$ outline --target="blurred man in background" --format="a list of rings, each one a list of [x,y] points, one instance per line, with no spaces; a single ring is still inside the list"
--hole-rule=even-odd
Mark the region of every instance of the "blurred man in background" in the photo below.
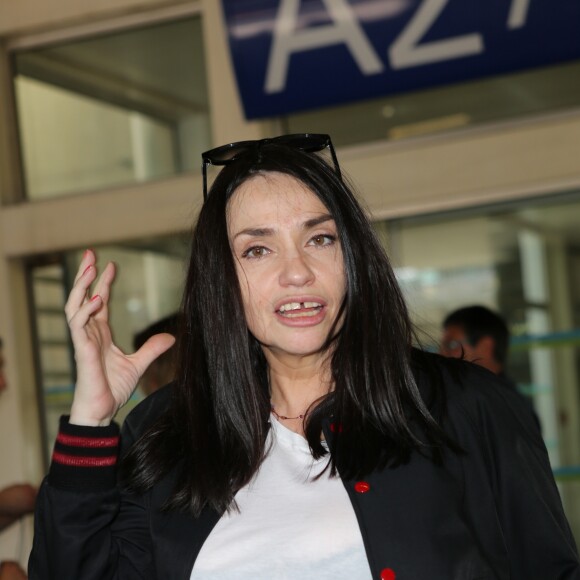
[[[540,427],[539,419],[534,410],[531,398],[519,393],[515,382],[507,376],[505,369],[507,362],[510,338],[510,333],[507,325],[502,317],[488,308],[480,305],[473,305],[456,310],[447,315],[443,323],[443,332],[440,347],[440,354],[452,358],[462,358],[486,368],[498,376],[502,384],[519,395],[535,418],[536,424]]]
[[[509,344],[509,331],[507,325],[501,317],[486,307],[477,305],[461,308],[449,314],[443,322],[443,334],[440,346],[440,353],[447,357],[456,358],[463,358],[481,366],[500,376],[505,375],[505,367],[507,359]]]

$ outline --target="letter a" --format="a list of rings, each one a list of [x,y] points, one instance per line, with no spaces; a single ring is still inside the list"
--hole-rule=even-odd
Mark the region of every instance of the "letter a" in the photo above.
[[[272,48],[268,64],[265,85],[265,93],[274,93],[284,90],[286,82],[289,60],[292,53],[310,50],[342,43],[346,45],[363,74],[369,75],[382,72],[384,67],[369,41],[346,0],[322,0],[333,22],[331,24],[297,32],[297,24],[300,7],[300,0],[281,0],[274,27]]]

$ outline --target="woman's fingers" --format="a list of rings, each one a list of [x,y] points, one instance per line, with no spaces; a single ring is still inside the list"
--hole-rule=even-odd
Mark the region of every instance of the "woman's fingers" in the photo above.
[[[81,276],[85,273],[86,269],[90,266],[95,266],[96,262],[96,257],[93,251],[87,248],[84,253],[81,260],[73,285],[77,283]]]
[[[90,287],[97,275],[96,269],[94,264],[88,264],[83,271],[79,271],[72,289],[65,305],[65,312],[67,320],[70,322],[77,312],[87,300],[87,293]]]
[[[91,284],[97,279],[96,260],[94,252],[90,250],[86,250],[81,261],[73,286],[65,306],[65,313],[69,324],[83,306],[93,298],[99,295],[101,303],[107,304],[110,294],[111,285],[115,277],[115,265],[109,262],[99,277],[92,292],[89,293]],[[103,316],[107,317],[107,311],[105,307],[100,312]],[[91,314],[99,309],[89,308]],[[84,324],[89,319],[83,316]]]
[[[153,336],[146,341],[139,350],[130,357],[138,373],[141,377],[149,365],[158,357],[174,345],[176,339],[173,335],[166,333],[161,333]]]
[[[99,295],[95,295],[78,309],[77,309],[69,320],[69,326],[73,340],[73,342],[81,336],[84,336],[84,333],[79,335],[79,331],[84,329],[88,323],[91,317],[95,315],[103,305],[102,299]]]
[[[132,368],[136,379],[143,374],[149,365],[159,356],[173,346],[175,339],[171,334],[163,333],[153,336],[133,355],[126,356],[112,344],[108,324],[108,302],[116,271],[114,263],[109,262],[97,279],[96,260],[94,252],[88,249],[83,255],[73,286],[65,307],[66,315],[77,354],[83,352],[83,368],[95,370],[93,366],[97,352],[94,348],[86,349],[90,342],[100,351],[99,360],[109,366],[111,373],[115,368],[123,370],[117,378],[127,375],[127,369]],[[119,384],[130,384],[128,380],[121,380]],[[90,381],[95,382],[93,377]]]
[[[112,262],[108,262],[103,271],[99,277],[93,289],[93,295],[99,295],[102,299],[104,303],[107,303],[110,295],[110,291],[111,285],[114,280],[116,272],[115,266]]]
[[[87,300],[87,292],[96,277],[96,256],[92,250],[86,249],[80,263],[74,280],[72,289],[65,305],[65,314],[69,322],[78,310]]]

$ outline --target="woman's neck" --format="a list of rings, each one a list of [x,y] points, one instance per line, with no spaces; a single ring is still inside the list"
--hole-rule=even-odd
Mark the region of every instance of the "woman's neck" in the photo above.
[[[318,359],[284,360],[274,357],[268,357],[270,393],[274,416],[288,428],[303,435],[304,418],[313,403],[328,393],[331,389],[330,373],[327,365],[318,356]]]

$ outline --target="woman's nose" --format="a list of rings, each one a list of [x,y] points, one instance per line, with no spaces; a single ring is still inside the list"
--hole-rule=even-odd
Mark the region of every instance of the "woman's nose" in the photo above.
[[[307,257],[298,252],[296,255],[286,257],[283,261],[279,279],[282,286],[302,286],[309,285],[314,279],[314,274],[308,262]]]

